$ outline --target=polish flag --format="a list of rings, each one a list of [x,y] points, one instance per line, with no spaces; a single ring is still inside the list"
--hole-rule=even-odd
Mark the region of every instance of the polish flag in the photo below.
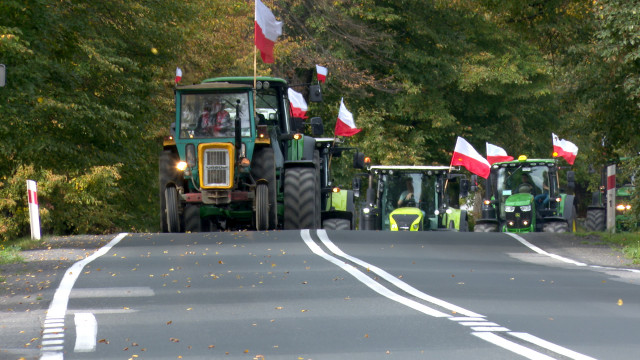
[[[334,132],[335,136],[351,136],[356,134],[363,129],[356,128],[352,113],[348,111],[345,106],[342,97],[339,113]]]
[[[490,164],[493,164],[497,162],[510,161],[514,160],[514,157],[508,155],[506,151],[502,148],[498,146],[486,142],[486,149],[487,159]]]
[[[260,50],[262,59],[264,63],[274,63],[273,48],[277,39],[282,33],[282,29],[283,23],[276,20],[270,9],[259,0],[255,0],[255,45]]]
[[[325,67],[318,65],[316,65],[317,75],[318,81],[321,81],[319,82],[323,83],[326,81],[326,77],[328,74],[328,69]]]
[[[176,70],[175,82],[176,84],[180,82],[182,78],[182,71],[178,66]]]
[[[487,179],[490,173],[490,163],[483,157],[465,140],[461,137],[458,136],[451,162],[451,166],[461,165],[462,166],[472,173]]]
[[[557,156],[564,158],[570,165],[573,165],[578,152],[578,147],[571,142],[563,139],[559,139],[558,136],[552,133],[553,145],[554,157]]]
[[[306,119],[307,117],[306,113],[308,109],[307,104],[302,94],[293,90],[294,89],[288,88],[288,97],[290,102],[291,112],[293,117],[297,117],[299,118]]]

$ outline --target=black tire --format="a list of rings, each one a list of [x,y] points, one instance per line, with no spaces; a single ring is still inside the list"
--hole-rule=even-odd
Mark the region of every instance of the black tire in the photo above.
[[[316,229],[318,225],[320,216],[317,205],[317,182],[316,169],[312,167],[306,167],[302,168],[288,168],[285,173],[284,196],[284,229]]]
[[[479,224],[475,224],[474,228],[474,232],[497,232],[498,230],[498,225],[493,223],[481,223]]]
[[[168,150],[164,150],[159,157],[159,194],[160,206],[161,232],[168,232],[166,212],[166,207],[165,190],[168,184],[177,183],[180,176],[179,172],[175,166],[179,159],[178,155]]]
[[[166,212],[165,216],[167,224],[167,231],[173,233],[180,232],[180,223],[179,208],[178,193],[176,188],[172,186],[166,188],[164,193],[166,201]]]
[[[270,210],[269,205],[269,193],[268,184],[261,183],[256,186],[255,203],[255,222],[256,230],[261,231],[269,229],[269,214]]]
[[[565,221],[551,221],[553,222],[548,222],[543,224],[543,232],[556,233],[562,233],[569,232],[569,224]]]
[[[338,218],[336,219],[325,219],[322,224],[323,229],[328,230],[351,230],[351,223],[350,221],[345,219]]]
[[[606,231],[606,209],[602,208],[591,208],[587,210],[586,223],[586,227],[588,231]]]
[[[316,191],[316,210],[318,214],[321,214],[322,208],[322,191],[321,171],[320,154],[319,150],[314,150],[314,163],[316,167],[316,184],[317,182]],[[322,227],[321,221],[322,221],[320,216],[317,217],[317,222],[315,226],[317,229]]]
[[[255,150],[254,152],[251,164],[251,174],[255,180],[263,179],[267,181],[268,191],[268,203],[269,207],[268,212],[268,229],[272,230],[276,228],[278,223],[277,214],[277,187],[276,172],[274,150],[271,148],[263,148]]]
[[[195,232],[209,232],[209,220],[200,218],[200,208],[196,205],[188,204],[185,208],[184,213],[185,231],[194,233]]]

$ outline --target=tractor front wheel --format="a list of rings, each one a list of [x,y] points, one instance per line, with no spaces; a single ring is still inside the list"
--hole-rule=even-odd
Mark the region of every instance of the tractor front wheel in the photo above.
[[[268,185],[264,183],[261,183],[256,186],[255,203],[255,220],[256,230],[261,231],[269,229],[269,192]]]
[[[167,227],[167,231],[174,233],[180,232],[180,225],[179,206],[178,193],[176,188],[172,186],[165,188],[164,195],[165,195],[166,207],[165,212]]]
[[[551,221],[553,222],[548,222],[543,225],[543,232],[556,233],[562,233],[569,232],[569,225],[567,222],[563,221]]]
[[[338,218],[334,219],[327,219],[323,221],[322,225],[323,229],[328,230],[351,230],[351,223],[349,220]]]
[[[498,225],[493,223],[481,223],[479,224],[475,224],[474,228],[474,232],[497,232],[498,230]]]

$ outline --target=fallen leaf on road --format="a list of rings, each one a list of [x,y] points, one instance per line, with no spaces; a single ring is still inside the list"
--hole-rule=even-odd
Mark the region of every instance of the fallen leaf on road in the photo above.
[[[618,299],[618,303],[617,301],[618,306],[622,306],[623,304],[623,300],[622,299]]]

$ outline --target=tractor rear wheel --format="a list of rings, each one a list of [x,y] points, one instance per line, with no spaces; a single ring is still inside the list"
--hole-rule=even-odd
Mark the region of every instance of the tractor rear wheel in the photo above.
[[[569,232],[569,225],[567,222],[563,221],[551,221],[553,222],[548,222],[543,224],[543,232],[556,233],[562,233]]]
[[[588,231],[605,231],[606,227],[606,209],[602,208],[591,208],[587,210],[586,224],[585,224]]]
[[[174,233],[180,232],[180,224],[179,207],[178,194],[177,189],[173,186],[165,188],[164,195],[166,202],[166,208],[165,215],[167,226],[167,231]]]
[[[351,230],[351,224],[349,220],[337,218],[335,219],[327,219],[323,221],[322,225],[323,229],[328,230]]]
[[[256,186],[255,203],[255,220],[256,230],[261,231],[269,229],[269,192],[268,185],[264,183],[261,183]]]
[[[271,148],[263,148],[255,150],[251,163],[251,174],[255,180],[262,179],[266,180],[268,188],[268,221],[267,229],[276,229],[278,224],[277,215],[277,192],[276,171],[274,150]]]
[[[302,167],[298,168],[288,168],[285,173],[284,194],[284,229],[316,229],[320,221],[320,215],[317,205],[317,189],[320,185],[317,182],[316,169],[312,167]]]
[[[474,232],[497,232],[498,230],[498,225],[493,223],[481,223],[479,224],[475,224],[474,228]]]

